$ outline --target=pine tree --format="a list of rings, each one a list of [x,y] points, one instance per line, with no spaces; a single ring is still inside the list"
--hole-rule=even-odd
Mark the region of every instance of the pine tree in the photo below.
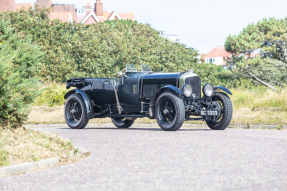
[[[38,89],[39,89],[38,77],[39,73],[40,61],[42,58],[43,54],[38,46],[31,43],[31,38],[22,34],[16,34],[15,29],[9,26],[10,21],[6,21],[0,20],[0,95],[0,126],[4,126],[17,127],[21,126],[26,119],[29,113],[29,107],[35,98],[39,93]]]
[[[235,36],[230,35],[226,40],[225,45],[225,49],[233,54],[233,62],[236,62],[237,69],[233,70],[239,77],[250,78],[257,82],[266,86],[276,91],[275,85],[286,86],[287,82],[287,54],[286,50],[287,42],[287,18],[283,19],[279,19],[271,18],[268,19],[264,18],[256,24],[251,24],[242,30],[239,35]],[[261,57],[250,58],[250,54],[256,50],[260,50]],[[247,60],[241,58],[239,54],[243,54],[247,56]]]

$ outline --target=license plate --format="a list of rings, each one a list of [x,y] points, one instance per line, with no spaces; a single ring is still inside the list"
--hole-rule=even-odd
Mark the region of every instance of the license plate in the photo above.
[[[218,115],[218,111],[201,111],[201,115],[204,116],[217,116]]]

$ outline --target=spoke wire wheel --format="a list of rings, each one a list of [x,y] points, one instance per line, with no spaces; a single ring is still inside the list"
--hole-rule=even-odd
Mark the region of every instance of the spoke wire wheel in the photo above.
[[[156,118],[159,125],[163,130],[170,131],[175,131],[179,129],[182,125],[185,119],[185,113],[184,104],[181,98],[178,97],[172,93],[168,92],[161,94],[157,100],[155,108]]]
[[[133,124],[135,120],[129,120],[123,117],[114,117],[112,118],[111,118],[113,123],[114,123],[115,126],[119,128],[129,128]]]
[[[81,118],[82,118],[82,109],[80,104],[78,100],[72,100],[69,104],[68,106],[66,116],[67,114],[67,118],[69,122],[70,123],[75,124],[79,123]]]
[[[170,99],[166,98],[161,100],[160,101],[159,118],[163,123],[167,125],[171,125],[175,120],[176,114],[177,112],[173,103]]]
[[[211,117],[211,121],[217,122],[221,121],[223,116],[224,108],[222,101],[217,99],[216,97],[214,100],[216,107],[212,109],[216,109],[220,111],[219,115]]]
[[[73,129],[80,129],[84,128],[87,124],[89,120],[87,116],[86,108],[85,103],[83,99],[80,95],[76,94],[73,94],[69,96],[66,102],[64,112],[65,120],[68,126]]]
[[[233,113],[233,110],[232,103],[228,95],[222,92],[216,92],[213,97],[212,100],[218,102],[219,106],[221,107],[221,111],[219,116],[213,117],[212,116],[212,120],[206,121],[207,124],[211,129],[216,130],[223,130],[226,128],[227,128],[231,121]]]

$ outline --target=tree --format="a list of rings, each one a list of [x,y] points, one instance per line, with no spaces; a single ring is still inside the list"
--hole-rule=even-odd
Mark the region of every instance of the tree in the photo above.
[[[9,26],[10,21],[6,21],[0,20],[0,68],[1,66],[0,75],[0,126],[5,126],[16,127],[21,126],[26,119],[29,113],[29,107],[33,100],[39,93],[38,77],[36,77],[39,73],[40,60],[42,60],[43,53],[41,52],[39,47],[31,43],[32,39],[23,34],[17,34],[14,28]]]
[[[235,62],[237,67],[234,71],[237,75],[241,77],[250,78],[259,83],[264,85],[273,90],[277,90],[273,85],[286,86],[287,82],[287,55],[286,51],[287,39],[287,18],[283,19],[279,19],[271,18],[268,19],[264,18],[263,20],[258,22],[256,25],[252,23],[242,30],[239,35],[229,35],[226,40],[225,45],[226,51],[231,52],[233,56],[233,62]],[[252,57],[252,53],[255,51],[260,51],[260,57]],[[248,58],[244,60],[242,55],[244,55]]]

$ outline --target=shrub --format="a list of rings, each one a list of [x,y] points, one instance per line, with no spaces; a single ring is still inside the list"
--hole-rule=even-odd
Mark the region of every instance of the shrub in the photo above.
[[[211,64],[198,64],[197,51],[192,49],[186,49],[185,45],[178,42],[172,42],[160,36],[158,31],[155,30],[147,24],[141,24],[135,21],[125,20],[108,21],[89,25],[84,25],[77,23],[70,24],[61,22],[60,20],[48,20],[48,9],[39,9],[36,5],[35,9],[23,10],[16,12],[0,13],[0,18],[10,19],[12,24],[18,31],[22,31],[26,34],[30,34],[34,42],[39,45],[45,53],[44,64],[41,70],[41,76],[43,81],[63,82],[72,77],[116,77],[118,71],[122,70],[128,62],[136,65],[145,64],[149,64],[154,71],[172,72],[176,71],[180,72],[191,68],[202,77],[202,82],[204,83],[212,81],[216,84],[220,85],[218,78],[219,73],[221,78],[228,76],[228,71],[218,70],[216,66]]]
[[[9,21],[5,22],[0,19],[0,68],[1,66],[0,75],[0,126],[7,126],[16,127],[21,126],[26,119],[29,113],[29,106],[33,101],[35,97],[39,94],[39,87],[37,75],[39,71],[40,61],[43,55],[38,46],[31,43],[31,38],[23,34],[17,34],[13,28],[8,26]]]
[[[52,107],[52,106],[56,106],[63,105],[64,101],[65,103],[64,95],[70,90],[67,90],[64,86],[53,84],[52,84],[43,89],[42,94],[35,99],[34,105],[38,106],[45,105]]]

